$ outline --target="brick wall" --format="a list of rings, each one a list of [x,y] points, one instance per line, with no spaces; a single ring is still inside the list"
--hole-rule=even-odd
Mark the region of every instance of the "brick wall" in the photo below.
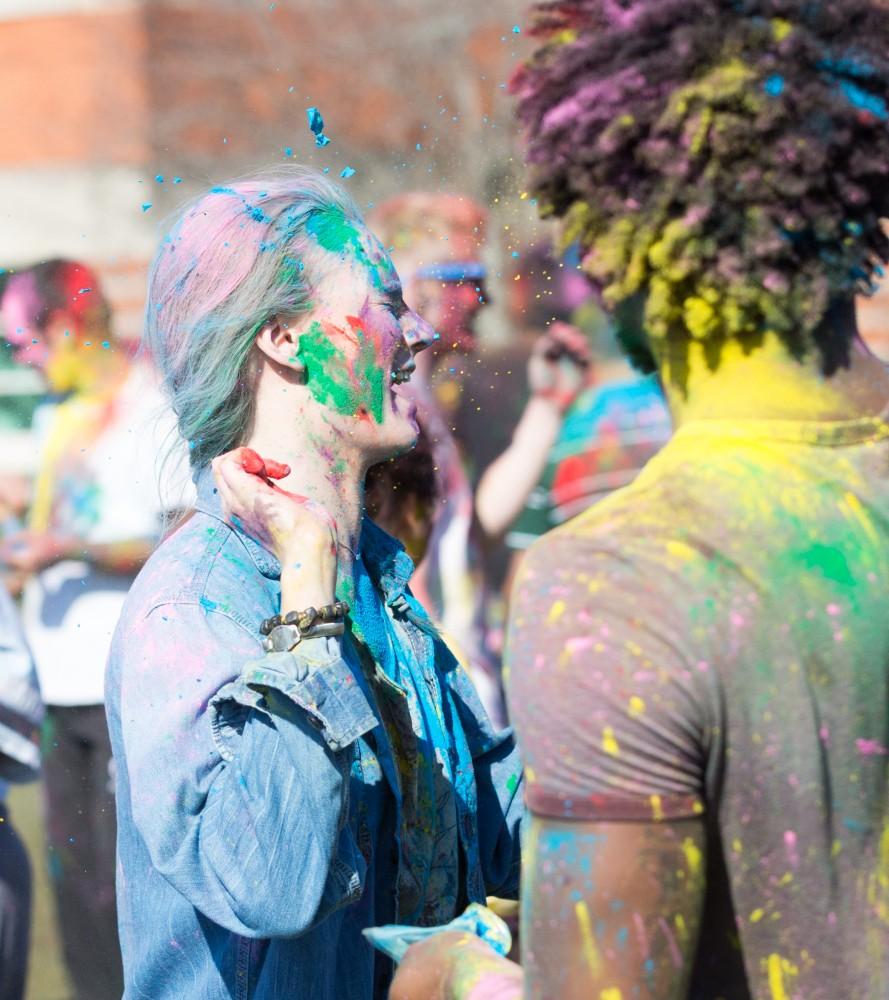
[[[446,5],[424,0],[226,0],[4,0],[0,7],[0,56],[8,98],[0,106],[0,266],[12,267],[57,254],[82,257],[98,267],[115,306],[119,333],[138,335],[146,266],[164,216],[184,198],[214,181],[290,157],[339,173],[346,164],[358,171],[348,182],[361,204],[410,186],[455,187],[480,197],[503,195],[503,179],[514,175],[511,107],[503,86],[525,40],[511,31],[524,5],[514,0],[454,0]],[[304,116],[309,104],[322,108],[332,144],[316,150]]]

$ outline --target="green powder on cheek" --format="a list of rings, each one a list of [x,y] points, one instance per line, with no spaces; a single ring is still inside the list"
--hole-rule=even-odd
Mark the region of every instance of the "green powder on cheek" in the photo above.
[[[307,385],[318,402],[344,415],[356,415],[363,406],[377,423],[382,423],[384,399],[384,374],[376,356],[374,345],[366,339],[359,327],[354,330],[361,339],[359,352],[351,371],[344,352],[336,346],[319,322],[313,322],[307,333],[301,334],[299,342],[299,356],[306,365],[308,377]]]
[[[362,338],[362,343],[355,367],[355,374],[359,385],[366,387],[366,405],[373,419],[379,424],[383,421],[384,398],[385,394],[384,373],[379,362],[374,344],[366,338],[362,331],[357,331]]]

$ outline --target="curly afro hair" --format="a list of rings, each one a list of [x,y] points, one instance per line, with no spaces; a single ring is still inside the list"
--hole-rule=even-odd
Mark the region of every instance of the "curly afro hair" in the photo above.
[[[645,293],[645,325],[655,356],[669,347],[672,358],[685,357],[691,340],[701,341],[714,367],[724,342],[731,338],[751,348],[772,330],[798,358],[817,348],[827,374],[848,361],[849,337],[823,321],[832,304],[873,290],[889,252],[881,222],[889,213],[889,15],[871,0],[558,0],[537,5],[534,31],[543,44],[511,81],[527,138],[532,190],[543,214],[562,217],[564,241],[581,241],[585,269],[609,309]]]

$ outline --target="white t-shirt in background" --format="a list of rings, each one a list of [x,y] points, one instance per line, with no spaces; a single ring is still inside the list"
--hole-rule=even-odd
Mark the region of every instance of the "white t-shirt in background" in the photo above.
[[[63,535],[75,535],[88,544],[107,544],[138,540],[159,540],[166,513],[193,507],[194,491],[188,473],[187,451],[176,430],[175,418],[159,390],[153,371],[135,363],[132,371],[111,404],[94,411],[103,415],[89,425],[89,405],[49,404],[35,417],[35,427],[44,444],[42,464],[54,462],[50,530]],[[45,704],[61,706],[102,704],[105,663],[111,638],[133,576],[109,573],[85,561],[66,560],[48,567],[30,580],[23,595],[22,618],[35,660]],[[53,445],[86,413],[86,431],[81,442],[76,434],[63,450]]]

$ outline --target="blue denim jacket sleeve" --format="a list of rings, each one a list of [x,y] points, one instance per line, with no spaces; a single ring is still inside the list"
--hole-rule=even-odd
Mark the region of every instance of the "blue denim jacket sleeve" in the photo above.
[[[223,613],[207,610],[198,602],[159,605],[115,640],[109,683],[117,685],[125,761],[135,823],[156,869],[202,914],[236,934],[258,938],[297,936],[359,895],[366,867],[346,824],[351,741],[377,724],[334,640],[307,642],[293,653],[258,660],[259,640]]]
[[[40,766],[39,743],[39,730],[44,711],[32,658],[28,648],[13,603],[0,586],[0,780],[23,782],[35,779],[38,775]]]

